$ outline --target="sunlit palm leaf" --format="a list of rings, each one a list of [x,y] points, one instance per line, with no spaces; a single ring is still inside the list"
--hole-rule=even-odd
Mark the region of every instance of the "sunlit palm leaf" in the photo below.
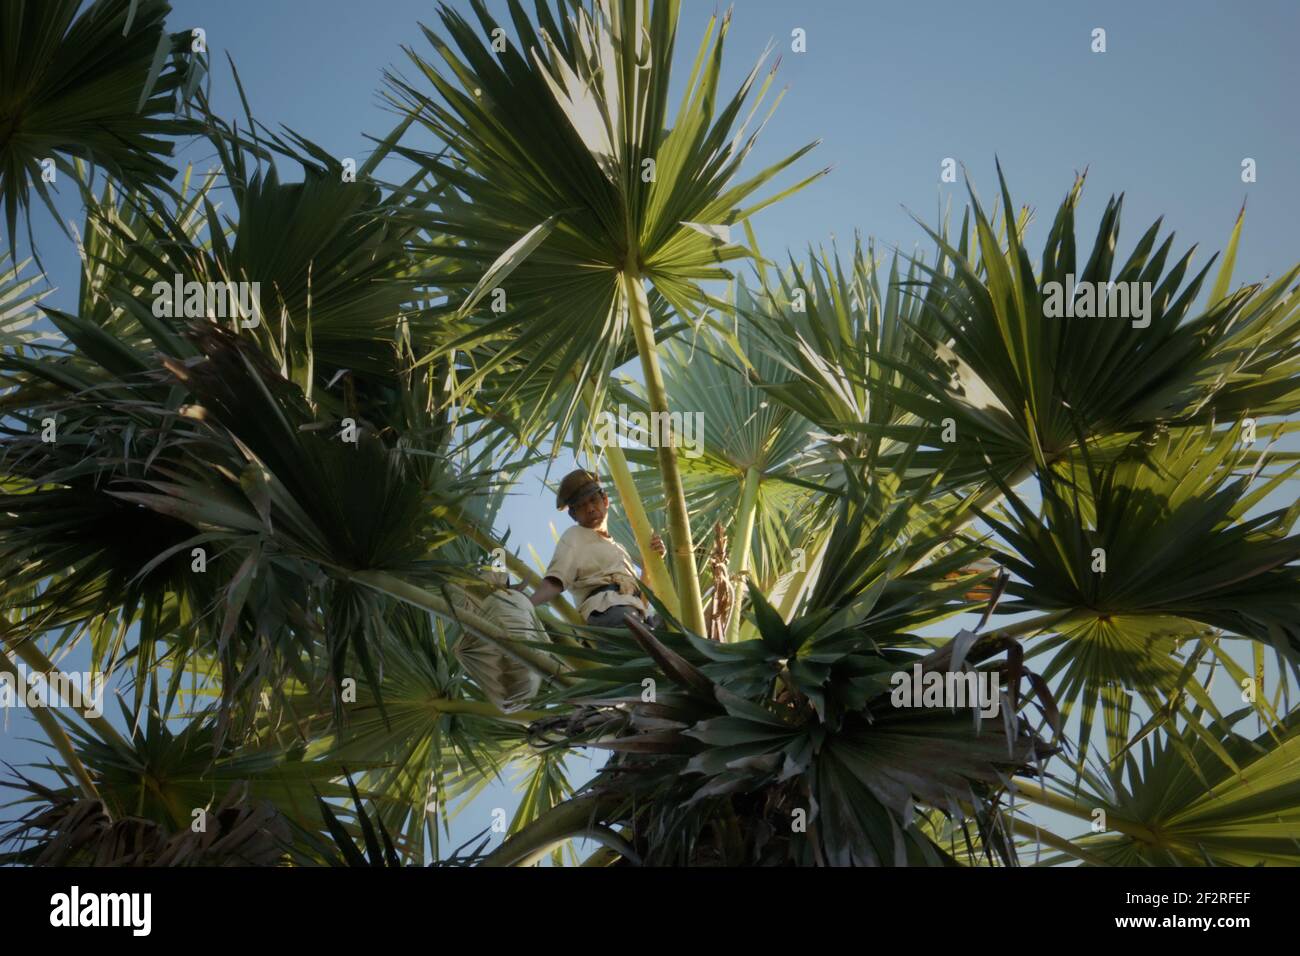
[[[40,317],[36,307],[40,300],[48,294],[48,290],[39,288],[44,279],[43,275],[23,276],[24,272],[31,262],[30,258],[15,264],[6,250],[0,249],[0,347],[11,348],[30,342],[45,339],[58,340],[58,334],[31,329]]]
[[[1220,740],[1241,770],[1235,773],[1213,753],[1202,737],[1185,726],[1161,740],[1144,739],[1139,753],[1130,753],[1119,766],[1085,773],[1086,788],[1078,794],[1052,790],[1044,801],[1032,787],[1025,790],[1026,798],[1085,819],[1106,821],[1103,832],[1083,834],[1074,841],[1112,866],[1212,866],[1297,865],[1300,861],[1300,847],[1295,836],[1300,826],[1300,760],[1296,760],[1300,741],[1295,720],[1289,717],[1279,737],[1266,732],[1253,740],[1229,731]],[[1226,718],[1231,725],[1251,711],[1243,710]]]
[[[461,242],[447,253],[465,265],[437,278],[455,309],[490,264],[538,225],[555,217],[549,238],[512,272],[503,287],[509,304],[503,314],[488,313],[464,341],[513,332],[474,377],[483,377],[519,356],[556,356],[545,403],[565,394],[564,413],[553,424],[563,432],[579,400],[578,384],[592,377],[600,390],[631,327],[619,304],[619,274],[647,279],[679,315],[692,316],[709,300],[699,282],[729,276],[721,265],[749,253],[727,239],[727,227],[738,225],[765,202],[745,206],[757,190],[810,149],[810,145],[743,181],[732,180],[756,140],[745,129],[772,82],[755,68],[731,99],[718,97],[722,47],[731,16],[710,24],[672,126],[668,98],[678,12],[676,0],[599,0],[591,6],[538,4],[536,22],[513,0],[509,10],[516,35],[499,51],[492,47],[497,23],[479,0],[473,1],[477,27],[445,5],[439,12],[450,44],[426,28],[425,34],[445,64],[447,75],[408,49],[412,61],[437,94],[435,98],[389,72],[390,95],[450,148],[447,157],[400,150],[457,190],[433,211],[413,216],[423,227]],[[528,407],[525,420],[535,424],[542,409]]]

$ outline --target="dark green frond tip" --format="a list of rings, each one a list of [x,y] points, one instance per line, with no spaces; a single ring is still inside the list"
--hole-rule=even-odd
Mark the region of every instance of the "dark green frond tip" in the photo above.
[[[189,52],[188,34],[173,38],[164,27],[171,8],[167,0],[96,0],[84,9],[81,0],[13,0],[4,4],[0,25],[5,41],[0,46],[0,76],[5,77],[0,93],[0,204],[4,204],[5,236],[11,248],[17,245],[16,228],[20,212],[29,214],[33,190],[61,224],[49,187],[66,176],[75,178],[72,156],[94,163],[125,184],[142,188],[164,188],[176,172],[167,161],[174,148],[170,138],[199,132],[202,124],[175,116],[175,93],[195,85],[199,69]]]

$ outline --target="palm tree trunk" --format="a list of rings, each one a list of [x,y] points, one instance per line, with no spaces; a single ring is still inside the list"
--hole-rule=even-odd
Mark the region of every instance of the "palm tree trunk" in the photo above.
[[[677,450],[674,443],[655,441],[669,520],[678,590],[681,603],[681,618],[684,624],[698,634],[705,634],[705,619],[687,507],[677,461]],[[661,421],[668,421],[667,398],[654,340],[654,332],[647,298],[640,276],[630,270],[622,274],[624,293],[643,371],[652,425],[657,414]]]
[[[604,449],[611,476],[635,538],[649,587],[674,617],[681,618],[680,603],[676,589],[663,558],[649,546],[654,532],[621,447],[614,443]],[[596,406],[594,385],[589,380],[581,383],[584,400],[593,419],[601,410]]]
[[[733,523],[733,535],[728,565],[728,575],[733,585],[733,603],[725,637],[728,642],[736,642],[739,637],[741,618],[740,611],[745,592],[742,588],[744,582],[756,513],[760,477],[757,469],[751,467],[746,470],[742,492]]]

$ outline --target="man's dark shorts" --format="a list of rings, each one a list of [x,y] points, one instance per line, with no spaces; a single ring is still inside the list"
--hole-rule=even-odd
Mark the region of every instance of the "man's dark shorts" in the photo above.
[[[605,610],[591,613],[586,620],[588,624],[601,627],[617,627],[624,626],[628,614],[634,615],[648,625],[652,630],[658,628],[661,622],[659,618],[652,611],[647,621],[639,609],[630,605],[615,605]]]

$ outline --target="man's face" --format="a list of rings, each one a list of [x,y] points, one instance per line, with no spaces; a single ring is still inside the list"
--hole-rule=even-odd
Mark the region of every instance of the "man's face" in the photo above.
[[[599,528],[604,522],[608,509],[608,496],[602,491],[587,498],[573,507],[572,512],[575,521],[582,526],[591,529]]]

